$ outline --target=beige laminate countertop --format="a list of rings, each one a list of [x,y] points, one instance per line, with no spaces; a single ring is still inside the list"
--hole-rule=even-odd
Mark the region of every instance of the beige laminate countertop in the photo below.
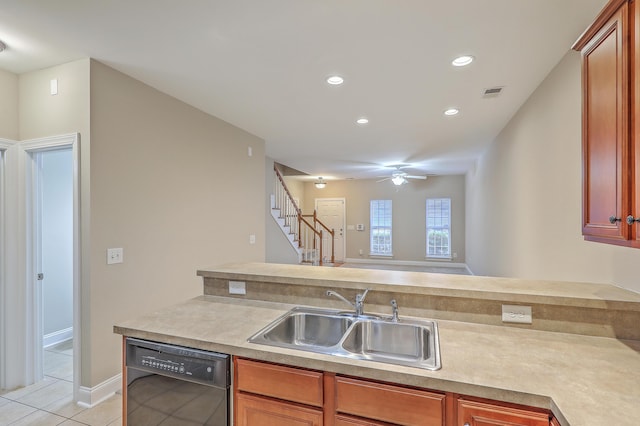
[[[247,338],[293,307],[277,303],[212,296],[201,296],[173,306],[117,324],[113,330],[119,334],[297,366],[482,397],[551,409],[563,424],[574,426],[635,425],[640,417],[640,342],[467,323],[438,320],[442,370],[432,371],[265,346],[248,343]]]
[[[456,297],[470,297],[481,299],[530,303],[607,309],[640,310],[640,294],[611,285],[603,284],[557,281],[529,280],[506,278],[400,271],[350,268],[314,267],[300,265],[261,263],[238,263],[223,265],[208,269],[199,270],[198,275],[204,278],[218,278],[313,286],[325,286],[330,283],[347,287],[359,288],[374,287],[378,290],[386,290],[391,292]]]

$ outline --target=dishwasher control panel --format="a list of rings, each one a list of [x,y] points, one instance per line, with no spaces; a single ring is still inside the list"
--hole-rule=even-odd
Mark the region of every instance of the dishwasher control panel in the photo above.
[[[230,386],[230,355],[204,351],[197,349],[181,347],[137,339],[126,338],[126,367],[172,377],[180,377],[184,379],[214,386],[225,387]]]

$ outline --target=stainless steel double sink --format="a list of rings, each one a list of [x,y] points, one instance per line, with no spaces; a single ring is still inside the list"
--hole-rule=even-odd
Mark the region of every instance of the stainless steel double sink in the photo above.
[[[277,347],[295,349],[356,359],[373,361],[434,370],[441,369],[438,331],[437,324],[433,321],[402,318],[396,321],[378,316],[366,314],[358,316],[351,312],[323,309],[296,307],[248,339],[249,342]]]

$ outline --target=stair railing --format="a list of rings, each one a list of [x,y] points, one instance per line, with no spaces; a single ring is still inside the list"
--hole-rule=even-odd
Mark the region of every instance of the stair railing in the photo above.
[[[284,225],[289,228],[289,232],[294,236],[294,240],[297,244],[301,251],[301,262],[322,265],[324,260],[323,252],[324,248],[323,239],[324,235],[323,228],[330,235],[331,245],[331,262],[333,263],[335,259],[334,252],[334,238],[335,234],[334,230],[330,230],[327,226],[318,219],[315,210],[313,215],[303,215],[301,210],[298,206],[290,192],[278,168],[274,164],[274,172],[276,177],[274,180],[274,208],[280,210],[280,216],[284,221]],[[310,223],[306,218],[313,217],[313,223]]]
[[[302,215],[302,217],[313,217],[313,227],[318,230],[322,233],[324,228],[328,235],[327,238],[327,243],[330,243],[330,254],[331,252],[330,260],[331,264],[335,262],[335,229],[330,229],[317,217],[317,213],[314,209],[313,215]],[[321,235],[320,242],[321,240],[321,247],[324,252],[324,240]]]

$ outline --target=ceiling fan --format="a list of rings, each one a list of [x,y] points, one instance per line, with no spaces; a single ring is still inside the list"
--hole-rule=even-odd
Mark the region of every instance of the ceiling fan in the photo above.
[[[410,175],[407,173],[400,170],[402,166],[396,166],[394,171],[390,177],[386,177],[376,182],[382,182],[387,180],[391,180],[394,185],[399,186],[408,183],[408,180],[411,179],[426,180],[428,176],[414,175]]]

